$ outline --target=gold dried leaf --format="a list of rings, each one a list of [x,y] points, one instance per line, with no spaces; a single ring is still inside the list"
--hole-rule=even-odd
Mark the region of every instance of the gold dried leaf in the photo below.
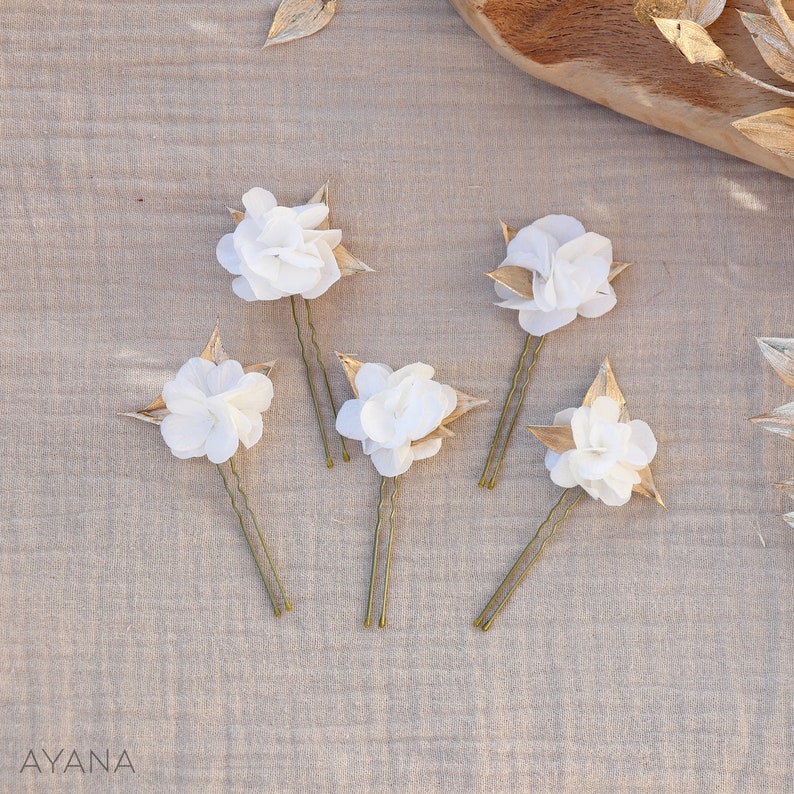
[[[445,426],[455,421],[466,413],[474,408],[488,403],[488,399],[478,398],[455,389],[457,397],[456,408],[441,423]]]
[[[778,375],[787,385],[794,388],[794,339],[774,338],[756,338],[762,353]]]
[[[519,297],[530,300],[534,298],[533,287],[533,276],[532,271],[519,266],[507,265],[498,268],[485,274],[501,285],[505,287]]]
[[[610,270],[608,276],[608,282],[614,280],[618,275],[631,266],[634,263],[618,262],[616,261],[611,264]]]
[[[794,82],[794,49],[787,39],[777,22],[770,16],[739,11],[742,21],[750,33],[756,46],[767,65],[779,75],[790,82]]]
[[[217,364],[229,358],[222,347],[219,326],[219,321],[217,320],[212,334],[207,344],[199,357]]]
[[[655,18],[654,22],[660,31],[670,43],[674,45],[691,64],[703,64],[719,71],[731,67],[731,63],[721,48],[717,46],[705,28],[695,22],[688,20]]]
[[[678,19],[683,12],[687,4],[686,0],[634,0],[634,14],[642,24],[653,27],[654,23],[654,18],[661,18]]]
[[[793,528],[794,528],[794,512],[789,513],[785,514],[781,517]]]
[[[317,32],[327,25],[335,13],[337,4],[336,0],[282,0],[276,13],[265,43],[265,47],[304,38]]]
[[[355,359],[348,355],[339,353],[337,352],[336,354],[343,366],[350,385],[355,397],[358,398],[358,391],[355,382],[356,375],[363,365],[364,362]]]
[[[760,415],[756,417],[752,417],[750,421],[760,425],[763,428],[773,433],[779,434],[787,438],[794,440],[794,401],[773,410],[769,413]]]
[[[329,207],[330,211],[328,181],[308,200],[307,204],[322,203]],[[325,218],[316,228],[319,230],[326,230],[330,229],[330,212]]]
[[[556,425],[552,426],[527,426],[527,429],[546,446],[554,452],[561,454],[575,448],[575,444],[572,429],[570,425]]]
[[[652,499],[662,507],[666,509],[666,506],[656,488],[650,467],[648,466],[638,472],[641,478],[640,483],[632,487],[632,491]]]
[[[732,122],[732,126],[756,144],[784,157],[794,157],[794,108],[779,108]]]
[[[505,223],[500,219],[500,222],[504,240],[506,246],[515,238],[518,232],[515,228],[510,226]]]
[[[243,220],[245,216],[245,212],[233,209],[234,208],[227,207],[235,225],[236,227]]]
[[[428,441],[439,439],[444,439],[454,437],[455,433],[447,428],[442,424],[430,433],[418,440],[411,442],[411,447]]]
[[[243,369],[246,374],[249,373],[254,372],[269,376],[275,364],[274,360],[269,362],[261,363],[245,366]]]
[[[628,422],[630,419],[625,398],[617,383],[615,376],[608,358],[605,358],[600,366],[598,374],[592,384],[581,403],[585,406],[592,406],[596,399],[600,396],[608,396],[615,400],[621,408],[620,422]]]
[[[777,483],[774,486],[784,493],[790,498],[794,499],[794,480],[790,479],[783,482]]]
[[[722,13],[725,7],[725,0],[687,0],[686,5],[679,18],[693,21],[705,28],[717,20]]]
[[[336,259],[342,278],[348,276],[363,272],[375,272],[367,265],[349,252],[342,244],[333,249],[333,254]]]

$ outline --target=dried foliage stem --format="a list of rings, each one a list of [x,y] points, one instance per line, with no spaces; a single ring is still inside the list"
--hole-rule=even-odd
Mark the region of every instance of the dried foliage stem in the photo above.
[[[268,594],[276,617],[281,617],[281,612],[274,595],[263,568],[255,551],[252,541],[246,528],[242,514],[237,505],[232,491],[229,486],[227,478],[220,464],[216,464],[217,469],[223,482],[224,487],[229,498],[252,555],[255,561]]]
[[[382,606],[379,624],[380,629],[386,627],[386,617],[391,565],[393,543],[395,527],[396,509],[396,501],[399,485],[399,481],[398,477],[393,477],[393,489],[391,497],[389,523],[389,536],[387,549]]]
[[[744,80],[766,90],[777,93],[784,96],[794,98],[794,91],[792,91],[775,86],[758,79],[732,64],[720,69],[727,74]]]
[[[323,446],[326,457],[326,464],[328,468],[332,468],[334,464],[330,452],[328,441],[322,419],[321,412],[311,374],[310,366],[305,347],[297,314],[295,298],[294,295],[290,297],[292,315],[296,329],[302,357],[304,364],[311,395],[315,411],[317,423],[321,436]]]
[[[230,468],[236,480],[238,490],[243,498],[245,507],[253,523],[262,547],[282,597],[286,611],[292,611],[292,606],[288,598],[266,543],[262,532],[255,514],[250,505],[247,495],[242,486],[242,482],[232,457],[229,461]]]
[[[380,482],[378,502],[376,510],[377,516],[373,546],[371,572],[369,591],[366,614],[364,622],[364,627],[369,628],[371,625],[371,619],[377,570],[378,556],[382,521],[381,514],[385,489],[387,478],[382,476]]]
[[[515,579],[513,584],[496,607],[489,618],[483,622],[485,616],[499,597],[501,593],[517,572],[529,550],[538,538],[543,528],[549,523],[572,489],[567,488],[552,508],[547,517],[541,524],[510,570],[485,608],[474,622],[475,627],[480,627],[485,632],[489,630],[496,618],[503,609],[541,555],[549,541],[553,538],[560,525],[565,521],[572,510],[584,495],[584,491],[580,490],[577,496],[568,506],[561,517],[554,523],[550,532],[544,539],[538,549]]]
[[[505,435],[500,453],[495,464],[491,478],[487,483],[488,489],[494,489],[497,478],[506,453],[507,447],[523,404],[527,387],[531,378],[531,374],[537,362],[539,354],[545,340],[545,335],[540,337],[534,351],[523,382],[512,418]],[[502,429],[508,407],[515,393],[519,376],[522,371],[532,337],[528,334],[505,404],[495,435],[493,444],[483,474],[479,483],[480,487],[484,486],[488,473],[488,469],[492,461],[498,437]]]
[[[310,330],[311,338],[311,342],[314,348],[317,362],[321,370],[331,411],[336,422],[337,412],[331,390],[327,372],[316,337],[316,329],[313,322],[310,305],[310,301],[304,298],[304,302],[307,315],[307,320]],[[350,456],[343,436],[338,435],[342,450],[343,462],[350,462]]]

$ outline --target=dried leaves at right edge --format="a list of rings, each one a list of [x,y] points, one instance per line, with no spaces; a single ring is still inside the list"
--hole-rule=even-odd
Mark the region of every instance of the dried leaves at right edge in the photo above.
[[[309,36],[319,31],[329,23],[336,10],[337,0],[282,0],[270,29],[264,46],[288,42]]]
[[[732,126],[756,144],[783,157],[794,157],[794,108],[779,108],[732,122]]]
[[[756,46],[767,65],[779,75],[788,81],[794,82],[794,49],[787,39],[784,33],[776,21],[770,16],[739,11],[742,21],[751,35]]]

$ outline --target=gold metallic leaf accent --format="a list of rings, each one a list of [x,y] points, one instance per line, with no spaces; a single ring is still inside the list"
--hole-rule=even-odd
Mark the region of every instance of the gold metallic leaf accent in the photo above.
[[[322,203],[329,207],[330,210],[329,197],[329,185],[327,181],[323,186],[321,186],[315,194],[308,200],[307,204]],[[330,227],[330,211],[326,217],[316,228],[319,230],[328,230]]]
[[[342,278],[348,276],[363,272],[375,272],[371,268],[348,251],[344,246],[340,244],[333,249],[333,254],[336,259]]]
[[[722,13],[725,7],[725,0],[687,0],[686,5],[679,18],[693,21],[705,28],[717,20]]]
[[[355,382],[356,375],[364,363],[348,355],[339,353],[337,352],[336,354],[343,366],[350,385],[355,397],[358,398],[358,391]]]
[[[304,38],[317,32],[327,25],[335,13],[337,4],[336,0],[282,0],[267,36],[265,47]]]
[[[779,75],[790,82],[794,82],[794,49],[773,17],[740,11],[741,20],[750,33],[756,46],[767,65]]]
[[[687,4],[686,0],[634,0],[633,6],[635,15],[642,24],[652,27],[654,24],[654,18],[659,18],[678,19],[684,11]]]
[[[585,395],[582,405],[590,407],[599,396],[608,396],[615,400],[621,408],[619,422],[629,423],[630,419],[624,396],[617,383],[609,359],[605,358],[595,379]],[[529,430],[551,450],[560,454],[575,447],[572,430],[568,424],[559,426],[527,426]],[[662,507],[666,508],[656,488],[650,466],[646,467],[638,472],[641,478],[641,482],[633,486],[632,491],[654,500]]]
[[[691,64],[703,64],[714,68],[729,67],[730,62],[722,49],[716,45],[710,35],[701,25],[689,20],[655,18],[654,22],[660,31],[670,43],[674,45]]]
[[[229,358],[222,347],[218,320],[217,320],[212,334],[207,344],[199,356],[201,358],[217,364]]]
[[[245,216],[245,212],[233,209],[234,208],[227,207],[235,225],[236,227],[243,220]]]
[[[794,440],[794,401],[773,410],[769,413],[750,418],[750,420],[770,432],[775,433]]]
[[[757,338],[756,340],[764,356],[784,383],[794,388],[794,339],[774,338]]]
[[[780,28],[791,47],[794,48],[794,21],[792,21],[783,5],[782,0],[764,0],[764,4],[766,5],[772,16]]]
[[[790,513],[785,514],[781,517],[793,528],[794,528],[794,512],[790,512]]]
[[[621,411],[619,421],[624,422],[630,421],[625,398],[618,385],[609,361],[607,356],[600,366],[598,374],[586,394],[582,402],[583,406],[592,406],[596,399],[600,396],[606,396],[610,397],[616,401],[620,407]]]
[[[784,493],[790,498],[794,499],[794,479],[790,479],[783,482],[777,483],[774,486]]]
[[[455,389],[457,397],[456,408],[440,423],[445,426],[450,424],[458,419],[466,413],[474,408],[488,403],[488,399],[478,398]]]
[[[442,424],[430,433],[418,440],[412,442],[410,446],[415,446],[424,442],[439,439],[447,439],[455,436],[454,432],[450,430]]]
[[[756,144],[784,157],[794,157],[794,108],[779,108],[735,121],[731,125]]]
[[[615,261],[611,265],[610,270],[608,276],[608,280],[610,282],[625,270],[633,265],[634,263],[619,262]]]
[[[527,429],[546,446],[555,453],[560,454],[575,448],[575,444],[572,429],[570,425],[556,425],[552,426],[527,426]]]
[[[485,274],[501,285],[505,287],[519,297],[529,300],[534,299],[533,286],[533,276],[532,271],[519,266],[507,265],[498,268]]]
[[[518,232],[514,227],[510,226],[505,223],[500,219],[500,222],[504,240],[506,246],[515,238]]]

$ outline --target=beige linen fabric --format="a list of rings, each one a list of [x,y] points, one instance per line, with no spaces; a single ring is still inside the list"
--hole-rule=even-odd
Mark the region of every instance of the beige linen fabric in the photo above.
[[[792,181],[629,120],[526,76],[481,43],[444,0],[348,1],[324,32],[301,42],[260,51],[276,2],[10,1],[5,7],[0,78],[3,391],[0,677],[0,790],[180,792],[789,792],[793,790],[792,534],[778,516],[790,506],[770,485],[794,473],[794,446],[749,424],[746,418],[790,400],[791,394],[762,361],[753,336],[792,336]],[[286,203],[302,202],[329,178],[335,220],[348,246],[378,272],[341,282],[314,305],[338,400],[350,395],[332,349],[397,366],[419,360],[435,365],[440,380],[492,401],[455,424],[456,437],[402,478],[388,630],[362,629],[378,477],[355,443],[352,463],[325,469],[287,303],[245,304],[234,296],[213,251],[245,189],[264,185]],[[497,218],[519,226],[550,212],[570,213],[614,241],[616,258],[637,263],[615,281],[619,306],[600,320],[581,319],[548,337],[521,422],[549,423],[555,411],[577,404],[608,353],[634,416],[650,422],[660,442],[654,472],[668,511],[638,497],[616,510],[588,500],[578,506],[489,635],[472,629],[471,622],[556,497],[537,441],[518,429],[496,491],[482,492],[476,483],[523,338],[513,313],[496,308],[486,272],[504,256]],[[240,467],[296,608],[277,622],[214,469],[205,461],[176,461],[154,428],[115,416],[146,404],[207,337],[218,314],[228,352],[245,362],[278,358],[263,442],[240,456]],[[87,772],[88,749],[127,753],[136,771]],[[39,749],[66,751],[52,773]],[[76,748],[87,771],[62,768]],[[43,771],[20,770],[30,748]]]

